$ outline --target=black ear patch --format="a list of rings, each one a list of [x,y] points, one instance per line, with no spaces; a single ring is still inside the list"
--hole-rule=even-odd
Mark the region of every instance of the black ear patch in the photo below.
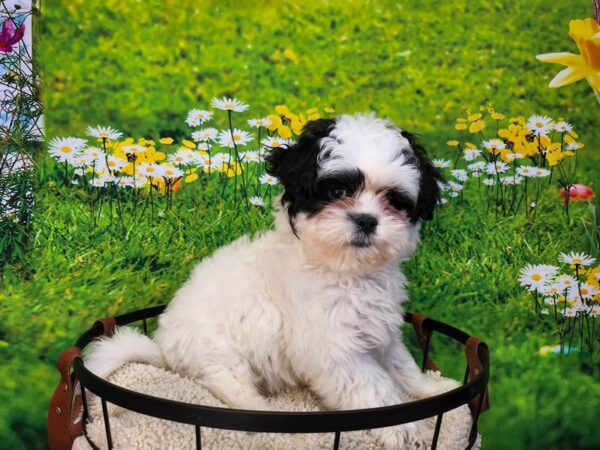
[[[401,131],[402,136],[408,140],[414,152],[421,175],[419,193],[416,206],[411,215],[411,220],[415,221],[419,220],[431,220],[433,217],[433,212],[440,199],[440,188],[438,182],[444,181],[442,175],[433,165],[427,157],[427,152],[416,135],[406,131]]]
[[[310,211],[315,206],[312,198],[315,192],[318,167],[317,159],[320,149],[319,143],[321,139],[328,136],[336,123],[334,119],[319,119],[307,123],[303,129],[298,142],[288,147],[274,148],[266,157],[266,169],[269,174],[278,178],[282,183],[284,190],[282,197],[282,204],[288,204],[288,212],[292,228],[294,228],[292,219],[300,211]]]

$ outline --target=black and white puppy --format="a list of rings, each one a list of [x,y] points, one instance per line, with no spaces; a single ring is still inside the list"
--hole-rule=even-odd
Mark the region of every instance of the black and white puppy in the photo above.
[[[104,377],[124,363],[135,360],[166,367],[183,374],[201,378],[215,395],[233,407],[247,409],[268,409],[265,397],[287,386],[307,385],[329,409],[357,409],[402,403],[409,397],[422,398],[455,386],[441,386],[422,374],[401,339],[402,303],[406,298],[405,279],[397,266],[417,248],[421,221],[430,219],[439,198],[438,175],[415,136],[371,115],[344,115],[334,119],[321,119],[307,124],[296,144],[272,150],[267,159],[268,171],[280,179],[284,189],[274,228],[251,241],[244,236],[200,263],[161,316],[152,340],[129,328],[120,328],[113,338],[97,341],[85,360],[88,368]],[[400,448],[417,437],[419,425],[413,423],[376,431],[386,448]]]

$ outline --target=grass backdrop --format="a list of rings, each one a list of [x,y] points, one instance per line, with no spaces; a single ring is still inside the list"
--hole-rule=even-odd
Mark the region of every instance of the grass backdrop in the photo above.
[[[282,102],[294,109],[334,106],[339,113],[373,110],[394,120],[400,127],[420,133],[432,156],[450,156],[446,141],[455,137],[454,119],[486,102],[509,115],[545,114],[573,122],[584,144],[578,179],[599,191],[600,108],[585,82],[556,90],[546,88],[558,68],[535,61],[535,54],[575,49],[567,35],[568,19],[591,16],[591,1],[465,1],[441,2],[341,1],[295,2],[173,1],[63,0],[45,4],[36,48],[44,78],[47,136],[82,135],[86,125],[111,125],[135,137],[184,136],[190,133],[183,119],[191,107],[207,108],[212,96],[233,95],[251,104],[243,119],[264,116]],[[15,449],[45,448],[46,405],[58,378],[53,362],[95,318],[167,302],[198,260],[238,236],[267,228],[272,220],[256,212],[238,214],[208,191],[197,209],[186,204],[152,223],[142,222],[119,234],[88,226],[77,190],[53,186],[54,166],[46,157],[40,157],[34,233],[26,260],[4,268],[0,297],[0,446]],[[467,191],[465,206],[440,208],[435,220],[424,227],[422,247],[402,268],[411,282],[409,310],[420,310],[485,339],[492,348],[491,410],[482,416],[483,449],[531,449],[596,448],[600,387],[597,378],[580,372],[576,358],[539,357],[539,347],[554,342],[549,324],[533,315],[531,298],[517,285],[518,270],[527,263],[554,263],[560,251],[596,251],[584,231],[592,222],[592,208],[586,204],[574,205],[569,225],[563,217],[555,184],[545,190],[534,225],[520,217],[499,219],[485,213],[484,202]],[[462,358],[459,349],[434,341],[434,359],[449,375],[462,376]]]

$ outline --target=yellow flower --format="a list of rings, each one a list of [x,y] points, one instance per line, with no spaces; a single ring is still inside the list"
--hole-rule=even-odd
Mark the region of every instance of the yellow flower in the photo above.
[[[278,115],[272,114],[274,115],[269,115],[267,118],[271,124],[266,127],[271,131],[274,131],[278,129],[282,125],[282,121],[280,116]]]
[[[329,114],[332,114],[336,111],[331,107],[325,107],[324,109],[324,113],[325,112]]]
[[[491,115],[492,119],[497,120],[501,120],[505,119],[505,115],[497,112],[493,112],[489,115]]]
[[[175,141],[172,138],[168,137],[164,137],[159,140],[160,143],[166,145],[170,145]]]
[[[196,147],[195,143],[189,140],[183,140],[182,143],[184,146],[190,149],[195,149]]]
[[[297,62],[298,58],[297,54],[291,49],[288,48],[283,51],[283,56],[289,60],[293,62]]]
[[[198,174],[194,172],[194,173],[185,176],[184,181],[187,183],[191,183],[197,180],[198,178]]]
[[[457,118],[456,121],[458,123],[466,123],[467,119],[463,118]]]
[[[455,125],[455,129],[459,131],[465,130],[467,129],[467,125],[464,123],[458,123]]]
[[[275,111],[280,115],[285,116],[288,114],[290,114],[290,112],[287,106],[285,105],[278,105],[275,107]]]
[[[469,116],[468,116],[467,120],[470,122],[474,122],[480,119],[481,119],[482,115],[481,113],[475,113],[477,114],[473,114]]]
[[[459,141],[455,140],[449,140],[448,142],[447,140],[447,145],[450,146],[454,146],[454,147],[459,145],[460,143]]]
[[[570,84],[585,78],[600,100],[600,27],[593,18],[588,18],[584,20],[571,20],[569,23],[569,35],[575,42],[579,48],[580,54],[578,55],[566,52],[552,53],[537,55],[536,58],[543,62],[555,63],[567,66],[567,68],[559,72],[550,82],[549,87],[555,88]]]
[[[476,147],[477,146],[470,142],[465,142],[465,147],[469,149],[475,149]]]
[[[469,132],[472,133],[477,133],[484,129],[486,125],[486,123],[482,120],[477,120],[469,125]]]
[[[277,128],[277,132],[279,136],[285,139],[291,138],[292,136],[292,131],[289,127],[285,125],[281,125],[281,126]]]
[[[315,111],[316,112],[310,113],[308,114],[307,121],[311,121],[318,120],[320,117],[319,113]]]
[[[560,160],[562,160],[564,156],[564,154],[559,150],[560,151],[555,151],[549,152],[546,154],[546,158],[550,166],[556,166]]]

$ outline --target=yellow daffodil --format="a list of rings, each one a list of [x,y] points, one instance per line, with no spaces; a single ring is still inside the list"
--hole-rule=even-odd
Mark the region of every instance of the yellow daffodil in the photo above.
[[[580,51],[579,55],[566,52],[551,53],[538,55],[536,57],[539,61],[560,64],[568,67],[558,73],[550,82],[549,87],[555,88],[570,84],[585,78],[594,91],[600,103],[600,27],[596,21],[590,17],[584,20],[571,20],[569,23],[569,35],[576,43]]]

